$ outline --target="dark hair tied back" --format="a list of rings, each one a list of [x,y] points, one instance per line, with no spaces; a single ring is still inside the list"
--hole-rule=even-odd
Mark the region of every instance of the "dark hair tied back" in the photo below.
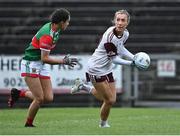
[[[64,22],[70,18],[70,12],[67,10],[63,8],[59,8],[61,9],[57,9],[52,13],[51,18],[51,22],[57,24],[61,22],[62,20]]]

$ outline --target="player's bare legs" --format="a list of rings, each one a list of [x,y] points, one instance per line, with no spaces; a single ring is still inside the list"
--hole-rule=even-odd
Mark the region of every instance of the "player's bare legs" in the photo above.
[[[94,88],[91,86],[84,84],[82,80],[76,78],[74,86],[72,87],[71,92],[73,94],[79,92],[81,91],[79,90],[83,90],[89,93],[90,93],[95,96],[98,100],[103,101],[103,103],[101,107],[101,111],[100,116],[101,118],[100,127],[111,127],[108,124],[107,120],[110,112],[110,109],[115,102],[116,100],[116,94],[115,83],[113,82],[108,83],[106,80],[102,82],[97,82],[93,83]]]
[[[42,86],[41,88],[41,83],[39,78],[25,77],[25,79],[26,83],[31,91],[33,96],[34,96],[34,98],[30,106],[29,107],[28,111],[27,120],[25,126],[28,127],[32,127],[33,125],[33,121],[35,117],[38,110],[39,110],[40,104],[42,104],[44,100],[44,96]]]
[[[44,94],[44,102],[51,102],[53,99],[52,85],[50,79],[40,79],[41,81],[42,86]],[[18,95],[17,98],[18,96],[17,100],[16,101],[20,98],[19,97],[24,97],[28,98],[32,100],[34,99],[34,97],[31,91],[29,90],[23,90],[25,89],[20,90],[13,88],[13,92],[14,91],[19,94],[16,95]],[[12,107],[14,103],[14,101],[13,103],[11,102],[12,100],[9,99],[8,102],[9,107]]]
[[[103,103],[101,107],[100,117],[101,117],[100,127],[111,127],[109,126],[107,121],[109,116],[110,110],[112,106],[115,102],[116,101],[116,97],[115,84],[113,83],[109,83],[106,81],[102,82],[96,83],[93,84],[96,89],[96,90],[100,96],[101,95],[103,98]]]
[[[44,103],[52,102],[53,101],[53,97],[52,84],[50,79],[40,79],[41,85],[43,90],[44,98]]]
[[[98,101],[103,101],[104,100],[102,95],[94,88],[92,88],[91,93],[92,95],[96,97],[96,99],[100,100]]]
[[[33,96],[31,91],[27,90],[25,92],[25,97],[30,99],[33,100],[34,98],[34,96]]]
[[[103,81],[105,82],[95,83],[93,84],[96,89],[96,91],[99,93],[97,94],[103,98],[103,103],[101,107],[101,115],[100,113],[101,119],[102,121],[106,121],[108,118],[110,111],[110,109],[115,102],[116,100],[116,96],[115,85],[114,81],[113,83],[108,83],[107,81]]]
[[[107,120],[110,112],[110,110],[113,104],[115,103],[116,99],[116,93],[115,84],[114,82],[110,82],[110,83],[105,80],[106,81],[100,82],[93,82],[94,89],[92,86],[91,86],[84,84],[82,80],[78,79],[75,80],[75,84],[72,88],[71,91],[72,95],[74,93],[80,92],[80,90],[83,90],[89,93],[90,93],[95,96],[98,100],[103,101],[103,103],[101,107],[100,116],[101,118],[100,127],[111,127],[108,124]]]
[[[12,88],[10,94],[10,96],[8,100],[8,105],[9,107],[13,107],[14,103],[18,101],[20,97],[24,97],[28,98],[32,100],[34,99],[34,96],[33,96],[31,91],[22,89],[21,90],[15,89],[17,88]]]
[[[96,99],[101,100],[99,101],[103,101],[104,100],[102,94],[98,92],[95,88],[92,88],[91,93],[92,95],[96,97]],[[115,90],[115,84],[113,83],[109,83],[109,85],[111,89],[111,90]],[[116,91],[112,94],[114,94],[114,98],[116,99]]]

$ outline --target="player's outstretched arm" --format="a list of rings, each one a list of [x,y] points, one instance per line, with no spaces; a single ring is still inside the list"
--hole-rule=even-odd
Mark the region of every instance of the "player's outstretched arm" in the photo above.
[[[118,56],[114,56],[112,57],[112,61],[114,64],[123,65],[132,65],[133,61],[126,60],[121,58]]]
[[[76,65],[78,61],[78,59],[73,57],[70,57],[70,54],[66,55],[64,58],[54,57],[53,57],[49,55],[50,53],[50,51],[47,51],[41,50],[41,61],[48,64],[54,65],[59,64],[63,64],[68,65],[72,67],[74,67],[74,65]]]

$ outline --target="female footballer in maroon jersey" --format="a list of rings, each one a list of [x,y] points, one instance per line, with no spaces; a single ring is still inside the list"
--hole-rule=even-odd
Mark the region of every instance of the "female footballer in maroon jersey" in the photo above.
[[[134,55],[125,48],[124,46],[129,36],[129,32],[126,28],[128,25],[130,21],[130,17],[129,13],[125,10],[120,10],[115,13],[114,20],[113,20],[115,25],[108,28],[103,35],[101,40],[98,46],[93,54],[90,58],[87,65],[86,79],[92,83],[94,87],[94,88],[85,84],[79,79],[75,80],[75,84],[72,88],[71,92],[74,93],[78,92],[81,90],[83,90],[92,94],[99,100],[103,102],[100,113],[100,122],[99,126],[102,127],[111,127],[108,123],[108,119],[111,107],[116,101],[116,90],[115,83],[113,75],[113,68],[112,64],[127,65],[134,65],[133,59]],[[120,57],[124,56],[128,58],[128,60],[123,59]]]
[[[11,91],[11,96],[8,102],[9,106],[12,107],[15,101],[16,102],[19,98],[20,97],[27,97],[33,100],[29,107],[27,118],[25,125],[25,127],[34,127],[33,122],[34,119],[39,109],[40,105],[44,103],[53,101],[53,97],[52,86],[49,72],[49,68],[48,65],[52,65],[63,64],[72,66],[76,65],[77,60],[76,58],[72,58],[68,55],[63,58],[59,58],[50,56],[50,52],[55,46],[60,36],[61,32],[65,30],[68,26],[70,21],[70,12],[63,8],[54,11],[51,16],[51,21],[42,26],[36,34],[32,39],[32,40],[28,47],[25,51],[25,54],[21,62],[21,76],[24,77],[26,83],[29,89],[29,90],[25,91],[14,88]]]

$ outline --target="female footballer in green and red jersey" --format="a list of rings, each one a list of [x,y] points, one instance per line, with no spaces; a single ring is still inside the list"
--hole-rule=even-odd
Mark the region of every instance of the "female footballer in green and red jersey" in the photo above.
[[[11,91],[11,96],[8,102],[9,106],[12,107],[15,101],[16,102],[19,98],[20,97],[27,97],[33,100],[30,106],[29,107],[27,118],[25,125],[25,127],[34,127],[33,122],[34,119],[37,113],[39,108],[42,103],[51,102],[53,99],[52,85],[51,82],[48,65],[50,64],[51,65],[64,64],[72,66],[76,65],[77,59],[75,58],[71,58],[68,55],[63,58],[59,58],[50,56],[50,54],[51,50],[55,47],[58,40],[60,36],[61,32],[65,30],[69,24],[70,20],[70,12],[63,8],[54,11],[51,16],[51,21],[47,23],[43,26],[40,29],[32,39],[32,40],[28,47],[25,51],[25,54],[21,62],[21,76],[24,77],[26,83],[29,89],[25,91],[14,88]]]

